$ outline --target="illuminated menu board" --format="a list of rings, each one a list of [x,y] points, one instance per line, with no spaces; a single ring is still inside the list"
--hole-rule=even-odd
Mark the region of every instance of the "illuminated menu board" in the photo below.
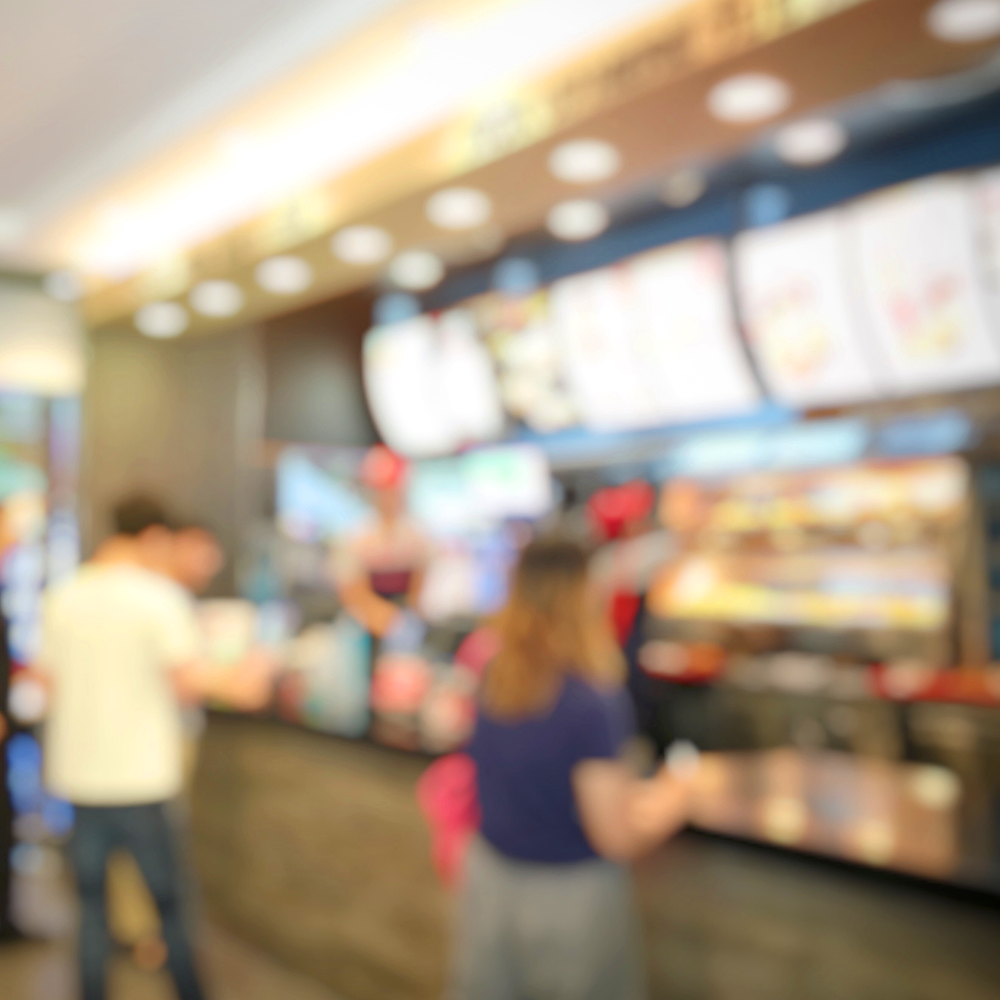
[[[653,392],[658,416],[663,423],[703,420],[748,412],[760,403],[760,393],[739,340],[729,288],[728,263],[725,247],[719,240],[695,240],[639,256],[630,265],[640,319],[637,327],[641,341],[640,357],[654,381]]]
[[[1000,349],[989,323],[989,306],[976,245],[977,220],[973,187],[965,178],[943,176],[895,188],[865,199],[848,210],[853,250],[869,327],[884,362],[891,388],[901,393],[955,389],[1000,382]]]
[[[990,315],[994,330],[1000,329],[1000,169],[992,169],[981,173],[976,179],[974,186],[974,214],[982,226],[980,243],[983,253],[983,276]]]
[[[583,424],[597,430],[624,430],[731,415],[751,410],[759,401],[759,393],[739,342],[729,297],[725,249],[718,240],[696,240],[640,256],[622,264],[559,281],[550,291],[554,326],[560,336],[570,388]]]
[[[456,309],[437,319],[425,316],[371,330],[364,343],[364,371],[366,392],[375,422],[386,444],[404,454],[417,457],[447,454],[468,443],[495,439],[503,433],[504,419],[490,357],[478,338],[470,315]]]
[[[772,395],[782,403],[803,407],[842,404],[872,399],[882,394],[870,351],[866,351],[858,298],[852,291],[848,269],[849,252],[846,222],[843,212],[831,211],[799,219],[783,225],[753,230],[740,235],[735,242],[735,265],[739,299],[748,337],[762,375]]]

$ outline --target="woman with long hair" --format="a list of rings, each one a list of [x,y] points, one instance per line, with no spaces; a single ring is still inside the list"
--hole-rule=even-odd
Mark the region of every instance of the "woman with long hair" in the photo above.
[[[452,1000],[641,1000],[645,995],[636,915],[627,863],[660,843],[683,825],[687,814],[688,786],[663,769],[652,779],[638,779],[618,757],[627,734],[622,710],[624,667],[605,615],[590,592],[585,551],[570,541],[538,541],[526,547],[514,575],[511,596],[499,622],[500,651],[486,674],[476,729],[468,751],[475,762],[483,823],[467,854],[456,933]]]

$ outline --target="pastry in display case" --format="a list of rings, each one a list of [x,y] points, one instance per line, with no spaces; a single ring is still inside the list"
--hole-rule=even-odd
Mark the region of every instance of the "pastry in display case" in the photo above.
[[[957,536],[968,508],[969,473],[962,459],[947,457],[909,461],[868,462],[844,468],[787,472],[760,472],[718,481],[676,481],[665,487],[660,506],[661,517],[681,542],[679,555],[665,566],[650,592],[649,608],[655,616],[672,621],[702,621],[874,632],[910,632],[943,635],[951,623]]]

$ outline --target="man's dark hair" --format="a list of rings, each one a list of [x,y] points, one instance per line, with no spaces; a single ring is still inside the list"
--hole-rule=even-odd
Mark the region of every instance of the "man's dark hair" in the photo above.
[[[156,500],[148,496],[136,495],[125,499],[116,504],[113,511],[113,522],[115,534],[135,537],[154,527],[170,527],[170,521],[162,505]]]

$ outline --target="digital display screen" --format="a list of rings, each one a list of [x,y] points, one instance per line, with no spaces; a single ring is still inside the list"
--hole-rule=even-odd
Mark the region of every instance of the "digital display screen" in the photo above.
[[[359,457],[357,453],[332,449],[290,447],[283,450],[278,459],[276,473],[276,511],[279,528],[287,538],[304,543],[321,542],[355,530],[371,516],[371,508],[364,498],[356,478]]]
[[[409,503],[412,514],[434,534],[447,535],[479,530],[512,519],[536,520],[549,512],[554,502],[553,484],[546,455],[533,445],[512,444],[478,449],[457,457],[417,463],[412,471],[409,490]]]
[[[891,189],[862,200],[848,210],[858,277],[862,288],[867,322],[883,359],[892,390],[903,393],[966,388],[1000,381],[1000,348],[988,317],[988,305],[977,246],[976,202],[973,185],[963,177],[941,176]]]
[[[882,394],[876,375],[877,364],[866,350],[858,297],[852,290],[848,269],[849,251],[844,213],[832,211],[741,234],[734,243],[734,256],[740,304],[751,347],[769,390],[776,399],[791,406],[804,407],[843,404],[873,399]]]
[[[494,292],[471,299],[463,307],[474,317],[479,333],[494,359],[503,405],[509,416],[537,433],[550,433],[574,426],[578,423],[578,413],[567,383],[561,350],[551,316],[549,294],[545,289],[522,295]]]
[[[722,242],[703,238],[639,256],[621,264],[556,282],[551,292],[553,318],[565,355],[568,380],[583,423],[596,430],[625,430],[748,413],[759,401],[759,393],[739,340],[729,296],[726,254]]]
[[[464,310],[451,310],[438,318],[424,316],[371,330],[365,339],[363,356],[366,392],[375,422],[385,443],[406,456],[419,457],[448,454],[462,446],[501,437],[505,424],[493,367],[488,351],[478,338],[473,317]]]

